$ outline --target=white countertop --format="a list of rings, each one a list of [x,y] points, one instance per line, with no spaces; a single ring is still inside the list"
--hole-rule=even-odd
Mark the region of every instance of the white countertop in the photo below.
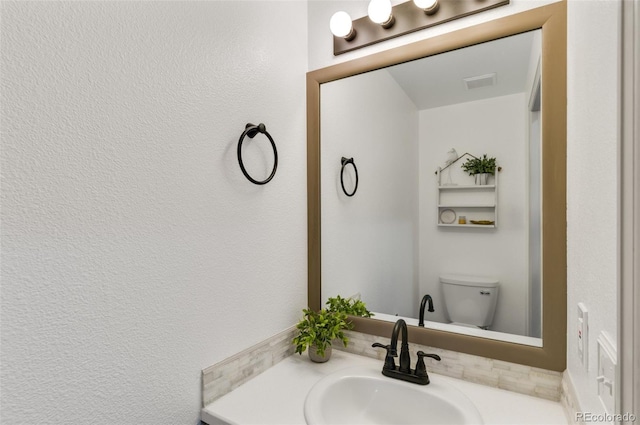
[[[329,362],[320,364],[312,363],[305,352],[302,356],[294,354],[236,389],[203,408],[201,414],[202,420],[209,425],[228,424],[284,425],[289,424],[305,425],[303,407],[307,393],[317,381],[329,374],[341,369],[353,366],[364,366],[382,370],[383,361],[340,351],[335,349]],[[564,409],[560,403],[469,382],[429,372],[431,381],[440,380],[448,383],[464,393],[472,400],[480,412],[486,425],[497,424],[512,425],[543,425],[568,424]]]

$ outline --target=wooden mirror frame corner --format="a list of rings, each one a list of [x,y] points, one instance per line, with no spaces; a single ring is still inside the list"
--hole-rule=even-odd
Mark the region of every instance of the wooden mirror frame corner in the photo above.
[[[567,36],[566,0],[491,21],[307,73],[307,170],[308,244],[308,306],[318,311],[321,307],[321,245],[320,130],[320,84],[401,63],[537,29],[542,29],[542,235],[542,306],[543,320],[542,327],[543,347],[536,347],[412,326],[409,333],[410,342],[561,372],[566,368],[567,263],[566,244],[566,109],[567,99],[566,66]],[[379,320],[355,317],[355,331],[382,336],[390,336],[394,323]]]

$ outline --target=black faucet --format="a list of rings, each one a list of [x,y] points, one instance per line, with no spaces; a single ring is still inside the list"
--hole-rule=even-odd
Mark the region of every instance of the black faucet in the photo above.
[[[399,372],[404,373],[408,373],[410,370],[410,357],[408,343],[408,334],[406,322],[403,319],[399,319],[395,324],[392,333],[390,345],[390,355],[395,357],[397,354],[397,347],[398,335],[401,329],[402,333],[402,341],[399,366]]]
[[[408,343],[408,335],[406,322],[400,318],[395,324],[392,333],[391,341],[389,345],[384,345],[380,343],[374,343],[372,347],[386,348],[386,353],[385,362],[382,370],[382,374],[388,377],[422,385],[429,385],[429,379],[424,361],[424,357],[429,357],[439,361],[442,359],[436,354],[427,354],[421,351],[417,352],[418,358],[415,370],[410,369],[410,359]],[[402,343],[400,357],[400,364],[397,370],[394,358],[398,356],[397,351],[397,345],[398,333],[402,330]]]
[[[429,304],[428,311],[430,312],[434,312],[433,302],[432,297],[428,294],[423,297],[421,302],[419,318],[419,322],[418,326],[423,327],[424,327],[424,316],[425,306],[428,300],[428,306]]]

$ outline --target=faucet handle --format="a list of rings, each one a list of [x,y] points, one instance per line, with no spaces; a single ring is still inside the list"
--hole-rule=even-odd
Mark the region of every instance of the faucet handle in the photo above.
[[[441,359],[439,355],[435,354],[429,354],[425,353],[422,351],[418,351],[417,354],[419,358],[420,359],[424,357],[429,357],[434,359],[438,361],[441,361]]]
[[[385,363],[383,369],[384,370],[395,370],[396,368],[394,357],[391,353],[391,345],[386,345],[379,343],[373,343],[372,346],[374,348],[382,348],[386,349]]]
[[[373,343],[372,346],[374,348],[382,348],[386,349],[387,353],[388,356],[392,356],[393,357],[397,356],[397,354],[395,355],[391,354],[392,348],[391,350],[391,345],[386,345],[379,343]]]
[[[440,356],[433,354],[428,354],[421,351],[416,352],[418,359],[414,373],[416,376],[423,377],[427,377],[427,384],[428,382],[428,376],[425,363],[424,362],[424,357],[429,357],[439,361],[441,360]]]

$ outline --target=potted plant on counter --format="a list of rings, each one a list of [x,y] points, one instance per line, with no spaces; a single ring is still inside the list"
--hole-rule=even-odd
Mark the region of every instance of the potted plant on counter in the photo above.
[[[299,332],[292,342],[296,345],[295,352],[301,355],[308,347],[310,359],[315,362],[327,362],[331,356],[333,340],[338,341],[346,347],[349,341],[343,331],[354,328],[352,322],[348,320],[348,315],[355,315],[365,317],[371,317],[372,313],[367,310],[365,303],[359,300],[347,299],[338,296],[334,298],[329,298],[327,302],[328,308],[324,308],[319,311],[315,311],[311,309],[303,309],[304,317],[296,326]]]
[[[474,176],[476,185],[487,185],[489,175],[494,175],[496,170],[496,158],[494,157],[489,158],[486,153],[482,157],[478,158],[477,157],[469,158],[462,165],[462,169],[470,175]]]
[[[304,317],[296,326],[299,332],[292,342],[296,345],[295,352],[301,354],[309,347],[309,358],[315,362],[325,362],[329,360],[332,348],[331,345],[334,339],[341,341],[346,348],[349,339],[344,335],[343,330],[348,328],[347,315],[340,312],[332,312],[326,309],[322,309],[317,312],[311,309],[303,309]]]

